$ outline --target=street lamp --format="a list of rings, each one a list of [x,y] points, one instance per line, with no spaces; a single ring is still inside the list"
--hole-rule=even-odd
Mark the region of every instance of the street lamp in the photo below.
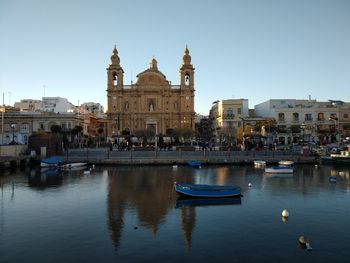
[[[15,124],[11,124],[12,134],[12,140],[11,144],[15,144],[14,135],[14,133],[16,125]]]

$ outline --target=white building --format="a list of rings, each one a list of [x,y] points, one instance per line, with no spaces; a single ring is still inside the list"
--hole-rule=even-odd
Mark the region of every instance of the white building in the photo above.
[[[319,102],[315,100],[281,99],[271,99],[255,106],[255,114],[258,116],[273,118],[276,120],[277,126],[277,132],[278,142],[283,145],[294,143],[298,143],[300,140],[305,142],[314,143],[318,142],[325,143],[339,141],[343,131],[343,123],[339,123],[339,119],[343,120],[346,114],[340,115],[340,110],[350,109],[350,103],[346,103],[341,101],[335,101]]]
[[[56,97],[43,97],[42,100],[42,111],[46,112],[63,113],[71,111],[75,110],[73,104],[69,102],[66,98]]]

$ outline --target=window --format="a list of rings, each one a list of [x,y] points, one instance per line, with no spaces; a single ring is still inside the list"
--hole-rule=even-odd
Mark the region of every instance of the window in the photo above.
[[[129,107],[129,104],[127,100],[124,104],[124,110],[127,111],[128,111]]]
[[[114,86],[117,86],[118,82],[118,77],[116,72],[114,73],[113,74],[113,78],[114,84],[113,82]]]
[[[347,119],[348,118],[348,114],[346,112],[343,116],[344,119]]]
[[[238,121],[237,124],[237,125],[240,129],[241,125],[241,121]]]
[[[278,115],[278,119],[280,122],[284,122],[285,120],[285,114],[283,113],[279,113]]]
[[[293,113],[293,120],[294,122],[298,122],[299,120],[299,113]]]
[[[39,127],[41,127],[38,129],[43,130],[44,130],[44,123],[39,123]]]
[[[312,114],[310,113],[306,113],[305,116],[305,121],[312,121]]]
[[[324,113],[318,113],[318,121],[324,121]]]
[[[185,78],[185,86],[189,86],[190,84],[190,77],[188,73],[186,73]]]
[[[242,114],[242,112],[241,108],[237,108],[237,114]]]
[[[20,133],[29,133],[29,124],[25,123],[22,123],[20,126]]]

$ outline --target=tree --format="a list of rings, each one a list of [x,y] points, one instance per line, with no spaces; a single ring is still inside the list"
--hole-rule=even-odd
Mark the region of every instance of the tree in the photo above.
[[[59,125],[52,125],[50,128],[51,132],[56,134],[60,134],[62,131],[62,127]]]

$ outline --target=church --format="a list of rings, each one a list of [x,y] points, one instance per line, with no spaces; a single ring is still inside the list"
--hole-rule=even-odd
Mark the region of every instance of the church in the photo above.
[[[195,127],[195,122],[194,99],[195,95],[194,84],[194,68],[191,62],[191,57],[186,45],[182,59],[182,64],[179,70],[180,80],[180,85],[172,85],[171,81],[167,80],[165,75],[158,69],[157,61],[154,57],[150,63],[149,68],[138,74],[136,83],[131,82],[131,85],[124,85],[124,71],[121,65],[117,49],[114,47],[111,59],[111,63],[107,69],[107,103],[108,107],[107,116],[108,120],[107,137],[124,134],[134,134],[139,130],[150,130],[157,135],[161,134],[165,135],[176,129],[189,129],[194,131]]]

